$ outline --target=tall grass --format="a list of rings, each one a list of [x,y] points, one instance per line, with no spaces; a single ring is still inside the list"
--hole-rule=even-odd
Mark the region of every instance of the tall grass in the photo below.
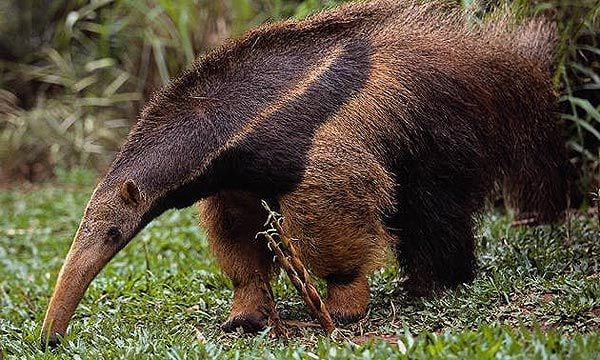
[[[0,176],[33,180],[50,176],[56,167],[84,166],[102,168],[122,140],[144,101],[150,93],[164,84],[197,57],[222,43],[227,38],[239,35],[248,28],[266,21],[292,16],[303,17],[316,10],[343,2],[339,0],[85,0],[6,0],[0,6],[0,41],[0,125]],[[561,96],[562,121],[566,124],[573,161],[581,168],[585,190],[599,187],[600,181],[600,114],[599,109],[600,77],[598,73],[600,54],[600,8],[595,0],[547,0],[543,1],[513,0],[510,4],[525,10],[526,14],[543,13],[556,19],[560,26],[561,44],[555,81]],[[478,14],[483,15],[500,1],[456,0],[466,7],[479,9]],[[40,2],[44,3],[46,11],[40,11]]]
[[[576,1],[560,0],[558,2],[545,5],[549,10],[554,12],[560,26],[561,40],[557,71],[555,75],[555,81],[561,93],[561,119],[565,122],[569,132],[568,146],[575,154],[574,159],[582,170],[582,181],[584,189],[592,192],[600,190],[600,10],[600,5],[597,1],[587,0]]]

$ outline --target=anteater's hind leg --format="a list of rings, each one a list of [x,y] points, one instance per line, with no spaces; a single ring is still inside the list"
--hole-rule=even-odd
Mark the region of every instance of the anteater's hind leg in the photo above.
[[[474,253],[474,240],[470,215],[465,214],[461,217],[456,214],[438,214],[433,218],[427,216],[427,212],[434,209],[413,208],[414,212],[402,218],[402,229],[399,236],[399,242],[396,249],[399,262],[406,271],[408,276],[405,286],[411,295],[420,296],[429,295],[435,288],[453,287],[473,280],[476,261]]]
[[[224,331],[233,331],[241,326],[246,332],[256,332],[264,328],[267,324],[268,318],[265,304],[269,303],[266,299],[267,291],[271,291],[269,281],[272,270],[272,256],[263,241],[256,240],[255,236],[262,228],[265,218],[265,212],[260,205],[260,199],[250,193],[236,192],[223,192],[206,199],[199,204],[202,225],[206,228],[210,244],[221,268],[232,281],[234,288],[234,298],[229,318],[223,326]]]
[[[559,220],[565,210],[569,205],[573,207],[579,206],[581,198],[575,183],[576,172],[573,166],[568,162],[562,141],[558,135],[558,129],[546,130],[540,130],[530,145],[515,154],[515,159],[511,164],[506,174],[504,185],[504,195],[507,206],[513,209],[516,214],[516,224],[533,225],[543,223],[550,223]]]
[[[427,180],[404,183],[403,190],[398,197],[398,213],[390,220],[389,228],[397,233],[398,240],[396,251],[399,264],[407,272],[408,278],[405,286],[411,295],[421,296],[428,295],[436,288],[454,287],[473,279],[476,265],[474,250],[473,219],[474,212],[478,210],[483,202],[483,195],[458,176],[439,180],[430,175],[420,178]]]

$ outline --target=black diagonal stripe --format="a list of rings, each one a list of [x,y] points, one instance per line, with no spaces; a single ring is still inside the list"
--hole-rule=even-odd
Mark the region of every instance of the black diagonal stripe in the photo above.
[[[213,169],[217,187],[249,190],[265,197],[271,197],[290,191],[299,183],[306,168],[308,153],[316,130],[329,119],[356,94],[362,90],[369,76],[371,46],[365,41],[356,41],[345,46],[342,53],[322,75],[302,94],[271,115],[257,126],[254,131],[233,148],[226,151]]]

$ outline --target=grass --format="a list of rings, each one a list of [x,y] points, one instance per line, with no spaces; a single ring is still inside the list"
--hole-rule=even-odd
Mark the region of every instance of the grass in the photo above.
[[[150,355],[162,358],[287,358],[291,359],[338,358],[382,359],[395,358],[532,358],[545,359],[560,358],[587,359],[600,358],[600,238],[597,219],[583,215],[575,216],[569,224],[521,229],[511,228],[509,216],[494,211],[483,216],[477,236],[480,271],[474,283],[429,299],[408,299],[402,288],[399,274],[393,265],[372,276],[372,298],[369,318],[356,325],[344,328],[333,340],[323,338],[319,330],[303,329],[300,335],[287,341],[272,339],[265,333],[254,336],[223,333],[218,327],[226,318],[232,295],[231,284],[219,271],[192,209],[168,212],[142,232],[93,282],[76,313],[63,348],[45,354],[40,351],[38,340],[42,318],[57,275],[93,186],[93,176],[85,172],[59,173],[57,183],[4,190],[0,191],[0,351],[8,358],[145,358]],[[287,279],[282,276],[274,284],[275,296],[283,318],[309,320],[304,305]]]

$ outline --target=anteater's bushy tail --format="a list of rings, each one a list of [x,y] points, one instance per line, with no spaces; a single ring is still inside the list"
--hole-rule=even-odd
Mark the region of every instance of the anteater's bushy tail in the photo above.
[[[542,68],[550,72],[554,69],[558,44],[558,36],[556,24],[544,17],[540,16],[527,19],[520,23],[516,21],[514,16],[509,11],[505,11],[502,15],[486,24],[483,30],[494,37],[498,40],[503,41],[507,47],[524,57],[538,64]]]
[[[556,59],[556,54],[558,43],[557,29],[556,24],[542,17],[536,17],[529,20],[517,27],[514,33],[514,44],[517,51],[525,57],[537,62],[545,69],[552,72]]]

